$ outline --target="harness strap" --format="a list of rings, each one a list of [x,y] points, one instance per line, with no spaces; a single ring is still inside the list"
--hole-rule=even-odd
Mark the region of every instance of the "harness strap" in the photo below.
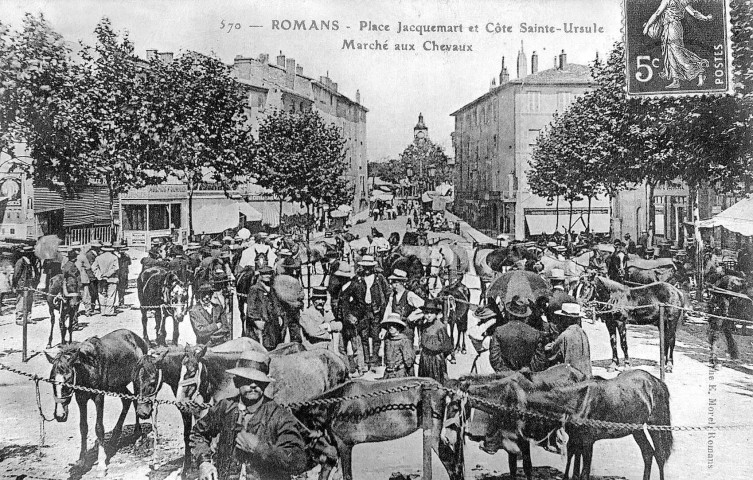
[[[65,396],[60,396],[54,395],[54,400],[56,404],[61,404],[66,403],[74,396],[75,391],[72,387],[69,394]],[[72,385],[76,385],[77,373],[74,367],[73,372],[73,377],[71,383]],[[61,390],[62,392],[62,386],[60,386]]]

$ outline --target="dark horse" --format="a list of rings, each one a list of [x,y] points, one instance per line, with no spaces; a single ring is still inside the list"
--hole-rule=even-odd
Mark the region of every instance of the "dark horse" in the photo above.
[[[51,348],[55,324],[55,312],[58,306],[60,310],[59,321],[59,325],[61,336],[61,343],[66,345],[66,331],[68,335],[68,343],[72,343],[72,337],[73,327],[77,324],[78,311],[80,303],[80,297],[76,296],[63,297],[63,274],[58,274],[50,279],[47,301],[50,317],[50,323],[51,327],[48,341],[47,348]]]
[[[336,442],[344,480],[352,480],[352,449],[357,444],[386,441],[405,437],[424,426],[422,389],[428,397],[431,414],[431,434],[432,447],[439,456],[451,480],[464,479],[462,442],[456,442],[455,449],[440,439],[447,402],[446,393],[436,381],[426,378],[399,378],[377,381],[352,380],[318,396],[313,400],[330,399],[342,400],[329,404],[314,404],[294,408],[293,413],[307,428],[330,435]],[[374,393],[402,387],[407,389],[376,396],[367,396]]]
[[[144,341],[149,342],[147,330],[148,318],[148,311],[153,310],[156,324],[155,328],[157,344],[166,345],[166,328],[165,321],[166,317],[173,317],[173,343],[177,345],[179,332],[179,324],[183,319],[188,309],[188,288],[178,277],[176,273],[159,267],[152,267],[142,271],[137,280],[137,289],[139,302],[141,306],[142,324]]]
[[[63,347],[54,357],[47,352],[44,352],[52,366],[49,378],[53,381],[83,387],[88,387],[121,394],[131,394],[127,387],[131,380],[130,373],[147,351],[147,344],[134,333],[125,329],[119,329],[100,338],[92,337],[82,342],[72,343]],[[107,457],[104,446],[104,394],[97,394],[73,389],[66,385],[53,384],[55,403],[54,417],[59,422],[66,422],[68,415],[68,407],[74,394],[79,408],[81,443],[80,453],[77,465],[82,466],[86,454],[88,428],[87,413],[87,405],[90,400],[94,401],[97,417],[95,428],[99,453],[98,458],[99,470],[105,470]],[[116,449],[123,423],[132,400],[122,399],[122,411],[113,430],[110,446]],[[140,430],[139,420],[137,416],[136,423],[136,431]]]
[[[255,261],[253,266],[245,266],[236,277],[236,292],[238,303],[238,308],[240,313],[241,325],[245,325],[246,311],[246,306],[249,288],[254,285],[258,277],[257,273],[263,266],[269,266],[267,252],[259,252],[256,256]]]
[[[676,337],[676,331],[684,316],[684,294],[677,288],[667,283],[660,282],[638,287],[632,288],[598,275],[594,281],[594,300],[599,302],[596,306],[597,315],[604,321],[609,332],[612,351],[612,362],[610,369],[619,366],[617,347],[617,334],[619,333],[626,366],[630,365],[628,352],[626,323],[658,326],[660,317],[659,304],[670,305],[664,308],[665,330],[666,340],[663,354],[666,362],[666,371],[671,373],[673,366],[673,354]]]
[[[148,419],[152,413],[154,399],[164,384],[169,385],[178,401],[188,401],[209,402],[212,398],[216,401],[238,394],[225,370],[234,366],[241,352],[247,350],[265,351],[262,345],[249,338],[239,338],[208,350],[202,345],[170,348],[159,353],[152,353],[144,356],[133,370],[132,375],[135,391],[145,400],[136,402],[136,413],[142,419]],[[280,401],[298,401],[310,398],[347,379],[347,366],[335,353],[324,350],[307,352],[301,350],[301,343],[283,345],[270,353],[272,360],[270,369],[282,386],[277,384],[273,397]],[[193,422],[193,412],[185,408],[180,409],[184,427],[184,478],[190,469],[191,463],[189,437]]]
[[[514,377],[508,382],[500,382],[501,387],[494,390],[492,396],[506,406],[550,415],[551,420],[513,415],[496,415],[492,430],[487,430],[485,445],[514,445],[519,437],[536,438],[543,432],[559,428],[564,414],[580,422],[592,420],[639,425],[671,425],[670,395],[666,384],[644,370],[635,369],[608,380],[596,378],[568,386],[536,385],[526,378]],[[568,423],[565,428],[568,435],[568,461],[564,472],[567,479],[571,457],[575,455],[574,475],[579,474],[579,479],[589,479],[593,454],[593,444],[599,440],[621,438],[632,434],[641,451],[644,463],[643,480],[649,480],[653,459],[658,463],[660,479],[664,479],[664,465],[670,456],[673,443],[672,431],[648,430],[640,427],[635,429],[606,428]],[[583,468],[580,472],[579,457],[583,457]]]
[[[490,375],[474,375],[464,376],[457,380],[450,380],[444,385],[448,388],[458,390],[471,396],[465,407],[465,411],[461,412],[463,396],[454,395],[447,411],[447,416],[470,418],[470,408],[480,409],[484,414],[474,416],[474,430],[466,433],[473,440],[480,441],[482,450],[493,455],[500,447],[508,451],[508,463],[511,479],[516,477],[518,455],[522,455],[524,472],[528,480],[532,479],[532,465],[529,440],[533,438],[535,443],[541,443],[549,438],[550,433],[561,425],[553,421],[551,425],[531,425],[528,435],[519,434],[513,439],[502,438],[502,442],[496,442],[496,436],[487,434],[494,431],[500,421],[500,412],[492,409],[475,401],[473,397],[479,397],[494,403],[501,401],[499,395],[511,381],[518,381],[528,387],[539,388],[571,385],[586,380],[585,375],[568,365],[558,365],[537,373],[507,371]]]
[[[468,327],[468,319],[467,317],[470,306],[470,289],[462,283],[462,277],[451,285],[446,286],[439,292],[438,297],[443,300],[444,310],[443,314],[450,329],[451,340],[454,346],[454,351],[451,358],[454,360],[454,352],[459,352],[466,355],[466,334]],[[457,342],[454,336],[455,326],[457,329]]]

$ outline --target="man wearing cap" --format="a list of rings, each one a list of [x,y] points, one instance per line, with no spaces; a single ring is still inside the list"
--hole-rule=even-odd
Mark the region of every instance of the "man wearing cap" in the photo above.
[[[414,329],[418,327],[418,322],[421,317],[421,312],[417,309],[421,309],[425,303],[423,299],[415,293],[406,289],[405,284],[408,279],[407,273],[400,269],[395,269],[388,279],[392,289],[392,293],[387,304],[384,318],[391,313],[397,313],[406,324],[405,334],[413,344],[414,343],[415,335]]]
[[[25,319],[31,311],[33,303],[33,292],[27,289],[34,288],[35,281],[37,277],[36,265],[34,263],[34,248],[30,246],[22,246],[19,259],[16,262],[14,268],[11,287],[17,292],[17,299],[15,313],[17,325],[23,325]]]
[[[78,325],[78,312],[81,294],[81,273],[76,265],[76,261],[79,254],[78,247],[71,245],[66,253],[67,260],[61,268],[63,277],[62,301],[64,302],[62,311],[68,313],[70,320],[69,326],[72,332]],[[60,320],[64,325],[65,320],[64,318]]]
[[[211,285],[205,283],[199,287],[197,297],[199,301],[193,306],[189,312],[190,321],[196,336],[196,343],[211,346],[217,345],[229,340],[229,327],[227,318],[224,309],[212,303],[213,290]]]
[[[564,331],[560,334],[554,342],[546,345],[545,350],[551,353],[550,360],[556,363],[563,362],[581,372],[588,378],[592,378],[592,373],[589,342],[587,336],[580,325],[583,316],[579,303],[564,303],[561,310],[559,310],[555,313],[559,318],[559,323],[566,327]]]
[[[283,322],[280,301],[272,285],[273,271],[271,267],[262,267],[259,272],[259,280],[249,289],[246,320],[247,324],[244,328],[244,335],[262,343],[265,348],[272,350],[284,340],[280,339]]]
[[[364,317],[360,309],[361,305],[358,301],[356,296],[357,292],[352,281],[355,276],[352,265],[341,261],[332,277],[329,288],[333,312],[336,320],[342,323],[341,339],[337,350],[344,358],[348,358],[347,348],[350,344],[353,357],[350,362],[352,377],[359,377],[368,371],[364,357],[362,340],[360,336],[359,319]]]
[[[102,286],[104,297],[101,303],[103,316],[115,316],[115,307],[117,286],[119,281],[119,262],[118,258],[114,253],[114,249],[112,245],[108,243],[102,246],[102,254],[96,257],[92,265],[92,270],[95,276]]]
[[[196,423],[190,433],[190,450],[199,467],[199,480],[227,480],[241,478],[245,480],[290,480],[292,476],[302,474],[307,469],[308,457],[297,421],[289,410],[281,406],[265,395],[265,390],[273,380],[269,375],[269,357],[265,352],[244,351],[235,367],[226,372],[234,376],[234,382],[240,395],[222,400],[210,408],[205,416]],[[217,437],[216,450],[211,447]]]
[[[338,351],[339,335],[343,326],[342,322],[336,320],[332,311],[326,304],[328,297],[326,287],[317,286],[313,287],[312,300],[312,305],[305,309],[302,313],[300,319],[300,326],[303,331],[303,344],[308,348],[324,348],[336,352]]]
[[[377,263],[372,255],[364,255],[358,264],[361,269],[361,274],[354,281],[358,299],[363,305],[362,312],[364,316],[359,321],[360,333],[364,350],[364,356],[367,363],[374,367],[381,365],[382,359],[379,355],[381,345],[380,332],[380,322],[384,317],[389,297],[389,285],[386,279],[382,274],[375,271]],[[370,352],[369,338],[372,342]]]
[[[168,268],[169,262],[161,258],[161,253],[158,247],[152,247],[148,252],[147,256],[141,259],[142,271],[154,267]]]

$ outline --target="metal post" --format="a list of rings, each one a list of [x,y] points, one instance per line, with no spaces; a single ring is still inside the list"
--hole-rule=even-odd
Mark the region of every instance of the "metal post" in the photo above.
[[[433,422],[430,395],[430,390],[422,388],[421,396],[422,412],[423,444],[423,461],[422,476],[423,480],[432,480],[432,430]]]
[[[31,293],[28,289],[24,289],[23,298],[23,304],[22,339],[22,361],[27,363],[28,359],[28,344],[27,340],[28,320],[28,316],[29,312],[27,307],[29,304],[28,297]]]
[[[663,382],[665,379],[665,345],[665,306],[659,306],[659,334],[660,356],[660,360],[659,364],[660,368],[660,378]]]

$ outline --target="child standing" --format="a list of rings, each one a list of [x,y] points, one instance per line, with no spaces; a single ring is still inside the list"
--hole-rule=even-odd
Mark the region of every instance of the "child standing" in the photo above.
[[[418,370],[418,376],[432,378],[443,384],[447,376],[447,368],[446,359],[452,352],[453,346],[445,324],[442,320],[442,309],[439,301],[430,298],[422,309],[424,313],[421,338],[421,355]]]
[[[406,325],[402,320],[399,314],[391,313],[381,322],[382,326],[387,329],[387,335],[384,344],[384,358],[386,366],[383,379],[408,377],[414,375],[415,350],[412,343],[404,332]]]

